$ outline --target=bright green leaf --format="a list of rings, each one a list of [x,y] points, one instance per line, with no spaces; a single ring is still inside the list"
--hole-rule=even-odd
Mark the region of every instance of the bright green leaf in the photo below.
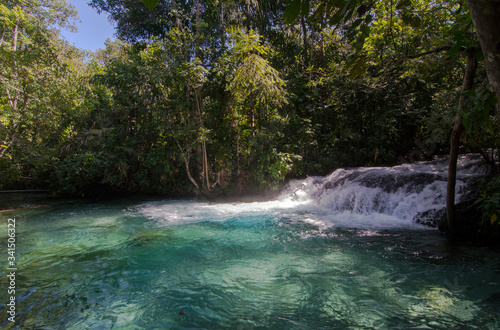
[[[152,12],[156,5],[158,4],[159,0],[142,0],[143,2],[151,12]]]

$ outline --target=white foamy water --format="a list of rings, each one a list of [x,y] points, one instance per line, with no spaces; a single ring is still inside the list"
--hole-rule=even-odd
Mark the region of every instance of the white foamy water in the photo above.
[[[225,329],[259,328],[276,329],[416,329],[420,328],[499,329],[500,256],[497,250],[455,245],[437,231],[411,230],[425,228],[398,214],[407,214],[412,201],[423,210],[440,204],[428,196],[438,191],[443,172],[436,165],[429,178],[429,163],[391,168],[367,168],[340,170],[331,175],[292,182],[278,199],[261,203],[212,203],[179,200],[159,201],[131,199],[86,203],[64,203],[15,211],[20,251],[16,258],[20,284],[16,291],[16,328],[27,329]],[[477,172],[468,164],[459,175],[465,187]],[[364,195],[366,200],[352,202],[353,208],[343,207],[348,198],[339,198],[336,194]],[[376,200],[379,194],[393,199],[390,206],[380,206]],[[0,291],[7,292],[10,284],[4,280],[0,285]],[[10,322],[4,317],[0,328],[9,328]],[[420,166],[421,174],[405,177],[402,173],[417,172]],[[8,235],[6,225],[0,236],[6,242]],[[4,278],[11,272],[4,268],[0,274]],[[41,206],[53,200],[43,200]]]
[[[447,181],[447,161],[443,159],[434,161],[388,167],[340,169],[325,177],[312,177],[302,180],[292,180],[280,196],[275,200],[265,202],[243,203],[210,203],[182,201],[151,202],[136,207],[140,213],[156,221],[160,227],[202,221],[223,221],[236,218],[258,216],[263,214],[305,222],[322,229],[333,227],[371,228],[378,229],[382,228],[421,227],[421,222],[435,227],[437,218],[444,213]],[[463,155],[458,161],[456,202],[460,202],[469,192],[469,186],[475,178],[486,173],[487,169],[477,155]]]
[[[237,217],[248,217],[266,214],[283,212],[292,209],[297,209],[308,204],[308,201],[297,201],[286,199],[264,202],[240,203],[210,203],[191,201],[170,201],[152,202],[140,205],[137,210],[144,215],[151,218],[156,219],[162,224],[169,225],[181,224],[185,222],[210,221],[222,221]]]

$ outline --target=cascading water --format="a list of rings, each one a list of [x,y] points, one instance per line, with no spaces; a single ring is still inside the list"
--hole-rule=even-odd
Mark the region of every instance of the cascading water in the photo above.
[[[435,227],[439,217],[445,213],[448,159],[441,158],[433,161],[422,162],[391,167],[376,167],[345,169],[338,169],[328,176],[324,177],[311,177],[304,180],[297,180],[290,182],[289,186],[281,197],[282,200],[290,199],[313,205],[325,212],[347,212],[360,215],[385,215],[409,222],[424,224]],[[481,157],[474,154],[462,155],[458,161],[456,203],[463,201],[470,192],[470,187],[475,178],[487,174],[487,167],[483,165]]]
[[[0,243],[6,246],[9,238],[7,223],[15,220],[16,240],[15,266],[16,272],[15,293],[11,291],[10,270],[0,267],[0,292],[9,293],[15,300],[15,324],[8,319],[6,300],[0,302],[0,328],[13,329],[364,329],[444,329],[453,327],[463,329],[500,329],[500,254],[494,250],[449,245],[445,236],[416,223],[423,213],[443,209],[446,183],[446,160],[387,168],[364,168],[337,170],[329,176],[293,181],[277,200],[251,203],[212,203],[182,200],[121,199],[107,202],[86,201],[59,203],[48,200],[24,199],[25,208],[21,208],[19,199],[0,214]],[[477,157],[465,156],[460,159],[457,200],[463,199],[473,178],[486,171]],[[11,256],[5,248],[0,250],[0,260],[8,261]]]
[[[322,229],[340,227],[365,229],[412,228],[423,225],[430,227],[436,227],[440,218],[445,214],[445,204],[447,181],[447,160],[443,158],[438,160],[388,167],[373,167],[346,169],[338,169],[328,176],[322,177],[312,177],[302,180],[292,180],[277,199],[265,202],[243,203],[176,203],[154,202],[145,204],[139,207],[141,213],[157,221],[162,227],[210,219],[214,221],[224,221],[237,216],[252,216],[272,213],[316,226]],[[484,166],[480,155],[462,155],[458,162],[456,203],[463,201],[471,192],[470,188],[475,179],[487,173],[488,167]]]

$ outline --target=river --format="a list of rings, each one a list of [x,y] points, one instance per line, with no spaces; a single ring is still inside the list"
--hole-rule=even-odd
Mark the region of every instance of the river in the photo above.
[[[453,244],[435,228],[435,218],[443,210],[446,175],[444,162],[436,161],[386,168],[364,168],[337,170],[328,176],[292,181],[277,199],[264,202],[207,202],[150,198],[125,198],[108,201],[71,200],[63,201],[32,195],[3,196],[2,208],[15,210],[0,213],[1,227],[0,236],[2,268],[0,274],[0,323],[3,328],[42,329],[324,329],[500,329],[500,252],[495,249]],[[469,181],[484,171],[477,159],[462,158],[460,164],[457,201],[467,195]],[[8,219],[15,219],[15,254],[8,253]],[[14,255],[15,293],[9,295],[10,277],[8,257]],[[9,321],[9,299],[15,298],[15,322]]]

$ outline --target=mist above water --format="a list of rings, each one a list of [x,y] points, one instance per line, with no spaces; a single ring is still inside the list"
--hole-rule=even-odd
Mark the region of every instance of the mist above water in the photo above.
[[[250,216],[272,212],[285,216],[290,213],[294,218],[322,228],[336,227],[369,228],[382,228],[405,227],[419,228],[423,224],[432,227],[437,227],[438,218],[444,214],[447,182],[447,168],[448,164],[446,159],[438,159],[433,161],[421,162],[390,167],[365,167],[346,169],[339,169],[327,176],[322,177],[316,176],[301,180],[292,180],[277,199],[265,202],[241,203],[154,202],[142,204],[139,208],[140,212],[146,216],[158,220],[159,225],[173,225],[185,222],[194,222],[209,219],[221,221],[237,216]],[[458,160],[456,204],[462,201],[471,193],[471,186],[477,178],[487,173],[487,169],[479,155],[463,155]]]

